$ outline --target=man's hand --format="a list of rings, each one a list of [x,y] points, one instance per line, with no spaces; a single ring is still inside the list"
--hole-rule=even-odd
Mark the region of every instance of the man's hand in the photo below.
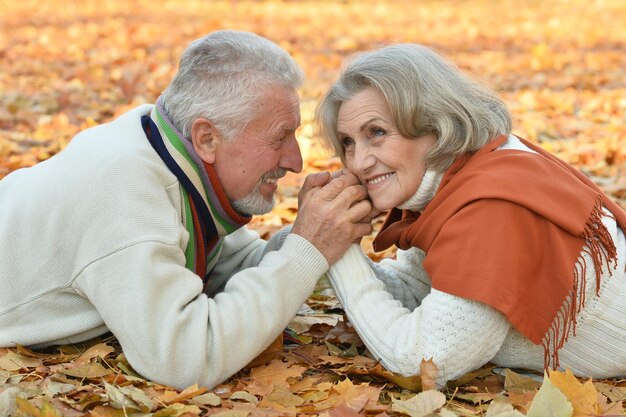
[[[354,241],[372,232],[372,227],[367,218],[372,211],[371,203],[365,199],[367,195],[365,187],[360,184],[357,177],[344,171],[332,177],[326,173],[310,175],[306,180],[300,193],[298,215],[293,225],[292,232],[302,236],[314,245],[325,257],[330,265],[336,262]]]

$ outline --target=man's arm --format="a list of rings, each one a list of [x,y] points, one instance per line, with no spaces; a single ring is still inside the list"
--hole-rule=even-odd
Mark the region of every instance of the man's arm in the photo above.
[[[281,250],[269,253],[257,267],[249,268],[233,276],[225,286],[224,291],[211,298],[202,293],[202,280],[184,267],[184,256],[179,246],[158,242],[145,242],[125,248],[91,265],[82,272],[75,284],[94,305],[109,328],[117,337],[131,365],[143,376],[161,383],[183,388],[195,383],[211,387],[227,379],[260,353],[283,330],[313,289],[318,278],[326,269],[328,265],[324,258],[309,242],[294,234],[287,238]]]
[[[366,194],[362,187],[344,180],[316,189],[314,194],[309,195],[294,225],[294,232],[287,236],[281,248],[267,253],[256,266],[241,270],[230,278],[221,292],[211,298],[202,293],[202,279],[185,268],[184,243],[187,239],[186,231],[169,209],[142,205],[165,198],[162,189],[153,177],[148,176],[141,183],[142,196],[117,193],[130,198],[115,207],[133,206],[133,212],[117,218],[125,222],[144,223],[143,236],[152,236],[121,247],[86,266],[74,281],[74,287],[92,303],[107,326],[117,337],[131,365],[141,374],[158,382],[182,388],[195,383],[212,387],[233,375],[260,353],[279,335],[312,291],[320,275],[326,271],[330,261],[340,257],[355,239],[371,231],[371,226],[359,223],[362,211],[369,212],[369,205],[357,202]],[[169,226],[153,230],[153,218],[168,219]],[[258,239],[252,239],[249,245],[259,245]],[[146,218],[145,213],[152,213],[153,217]],[[116,228],[105,229],[113,234]]]
[[[261,261],[264,255],[272,251],[279,250],[290,233],[293,225],[289,225],[279,231],[268,241],[262,240],[257,232],[246,227],[241,228],[224,238],[223,246],[218,261],[211,274],[205,292],[207,295],[212,296],[222,291],[227,281],[235,274],[240,271],[248,268],[257,266]]]

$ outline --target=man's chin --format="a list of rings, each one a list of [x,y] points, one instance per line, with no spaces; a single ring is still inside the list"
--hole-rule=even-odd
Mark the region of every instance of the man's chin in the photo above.
[[[273,196],[269,200],[260,194],[258,193],[253,193],[232,203],[233,208],[240,214],[244,216],[261,215],[271,212],[274,207],[275,202]]]

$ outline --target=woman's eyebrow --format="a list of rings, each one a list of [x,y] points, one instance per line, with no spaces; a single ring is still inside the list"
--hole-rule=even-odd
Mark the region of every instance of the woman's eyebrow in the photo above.
[[[364,122],[360,127],[360,131],[366,130],[365,129],[366,127],[373,122],[378,120],[380,121],[384,121],[379,117],[374,117]]]

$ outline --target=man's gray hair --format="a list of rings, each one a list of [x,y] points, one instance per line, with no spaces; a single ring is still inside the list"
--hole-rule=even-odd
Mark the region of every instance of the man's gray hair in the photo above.
[[[304,73],[292,57],[283,49],[273,42],[256,34],[231,30],[223,30],[214,32],[192,42],[181,56],[178,72],[162,95],[162,103],[167,114],[174,125],[186,138],[190,138],[191,126],[196,119],[205,118],[211,121],[219,130],[226,140],[230,140],[239,134],[257,115],[256,105],[258,101],[269,89],[277,86],[296,89],[303,83]]]
[[[337,118],[341,103],[350,99],[356,94],[369,87],[373,87],[382,93],[387,102],[396,127],[403,136],[413,138],[429,134],[436,134],[437,142],[424,158],[427,169],[443,172],[460,154],[477,150],[494,138],[502,134],[508,135],[512,127],[511,117],[503,101],[492,91],[471,78],[454,65],[427,47],[414,44],[398,44],[371,51],[354,54],[344,65],[338,79],[323,98],[316,110],[315,119],[317,132],[323,139],[326,146],[336,151],[345,164],[345,156],[337,132]]]

